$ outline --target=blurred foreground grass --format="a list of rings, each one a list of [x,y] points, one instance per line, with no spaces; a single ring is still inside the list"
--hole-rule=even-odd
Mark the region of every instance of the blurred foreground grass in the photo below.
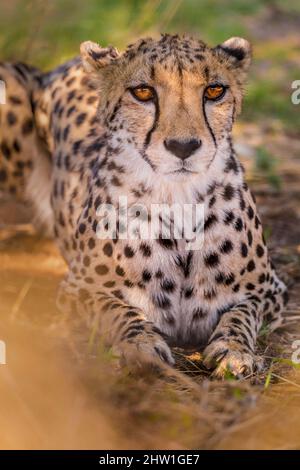
[[[298,107],[292,104],[290,98],[292,81],[299,79],[300,59],[300,3],[296,0],[254,0],[250,2],[246,0],[91,0],[84,2],[77,0],[9,0],[0,0],[0,59],[26,61],[43,68],[51,68],[73,56],[78,54],[80,43],[85,40],[93,40],[105,45],[110,43],[122,49],[129,42],[143,35],[149,35],[164,32],[185,32],[197,35],[212,45],[219,43],[231,36],[241,35],[250,39],[254,45],[254,65],[252,69],[243,115],[244,120],[268,122],[292,133],[299,133],[300,125],[300,113]]]

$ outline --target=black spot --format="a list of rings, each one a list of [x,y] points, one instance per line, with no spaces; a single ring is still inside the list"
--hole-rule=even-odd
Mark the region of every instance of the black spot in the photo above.
[[[99,275],[104,275],[108,273],[109,271],[108,267],[107,266],[102,264],[103,265],[97,265],[95,268],[96,273]]]
[[[214,196],[212,196],[209,202],[209,208],[210,208],[214,205],[216,201],[216,197]]]
[[[30,118],[28,118],[23,122],[21,130],[23,135],[27,135],[31,133],[33,130],[33,120]]]
[[[228,225],[235,219],[234,213],[231,211],[226,211],[225,214],[224,222],[227,226]]]
[[[63,133],[63,140],[66,141],[68,137],[70,129],[70,125],[68,125],[64,128]]]
[[[75,90],[71,90],[67,95],[67,103],[71,103],[69,102],[73,100],[72,99],[76,96],[76,92]],[[75,106],[73,106],[74,110],[76,109]]]
[[[246,205],[243,197],[241,193],[240,196],[240,208],[243,212],[245,209]]]
[[[192,313],[192,320],[195,321],[202,319],[206,317],[208,313],[201,308],[199,307],[197,308],[195,308]]]
[[[225,173],[228,173],[232,171],[236,174],[240,173],[239,172],[239,166],[237,162],[235,157],[232,154],[227,160],[225,166],[225,170],[224,168]]]
[[[115,286],[116,282],[114,281],[108,281],[104,283],[103,286],[109,288],[111,288]]]
[[[234,227],[236,231],[241,232],[243,228],[243,222],[241,218],[239,216],[236,221]]]
[[[100,195],[98,195],[95,200],[94,205],[95,210],[97,210],[101,204],[102,203],[102,199]]]
[[[88,245],[89,249],[93,250],[91,249],[95,248],[95,244],[96,246],[94,239],[92,238],[90,238],[88,242]]]
[[[9,111],[6,116],[8,125],[11,126],[12,126],[17,122],[17,118],[15,114],[11,111]]]
[[[261,274],[260,275],[258,279],[258,281],[261,285],[262,284],[265,282],[266,278],[265,274],[263,273]]]
[[[90,96],[87,100],[87,104],[90,104],[88,105],[95,103],[98,99],[98,97],[96,96]]]
[[[150,257],[152,252],[151,248],[148,244],[144,243],[141,243],[140,247],[141,253],[142,251],[143,256],[148,257]]]
[[[86,230],[86,225],[83,223],[82,222],[79,226],[79,232],[82,234],[84,234]]]
[[[78,140],[74,142],[73,145],[73,152],[76,156],[83,142],[82,140]]]
[[[235,190],[231,184],[227,184],[224,188],[223,195],[224,200],[230,201],[234,196],[235,194]]]
[[[155,297],[153,301],[154,301],[155,305],[156,305],[160,308],[165,309],[169,308],[171,305],[170,299],[167,297],[163,295],[164,296],[159,296]]]
[[[221,272],[217,274],[215,278],[216,282],[219,284],[223,284],[225,280],[225,276],[224,273]]]
[[[248,206],[247,213],[250,220],[252,220],[254,216],[254,211],[252,207],[250,206]]]
[[[212,215],[209,215],[207,219],[205,221],[204,226],[204,230],[206,230],[216,223],[218,220],[216,215],[214,214],[210,214]]]
[[[264,248],[260,245],[258,244],[256,248],[256,252],[257,256],[261,258],[264,254]]]
[[[250,272],[254,271],[256,266],[255,265],[254,261],[252,260],[250,260],[247,266],[248,273],[249,272]]]
[[[108,242],[104,245],[103,250],[104,254],[109,257],[111,257],[113,252],[113,248],[111,243],[109,242]]]
[[[118,187],[122,186],[122,184],[119,178],[115,175],[113,175],[113,177],[111,179],[111,184]]]
[[[192,297],[193,293],[193,288],[187,288],[184,293],[185,298],[188,299]]]
[[[226,275],[223,273],[219,273],[215,278],[217,283],[219,284],[223,284],[227,286],[231,285],[235,280],[235,277],[233,273],[230,273]]]
[[[204,291],[204,298],[207,300],[211,300],[216,297],[217,294],[215,290],[213,289],[209,289]]]
[[[258,229],[261,224],[261,223],[258,217],[256,215],[255,218],[255,228]]]
[[[125,275],[125,271],[124,270],[121,266],[118,265],[116,268],[115,273],[116,271],[116,274],[122,277]]]
[[[175,284],[172,280],[166,279],[165,280],[161,282],[161,287],[164,291],[169,292],[173,292],[175,288]],[[157,276],[157,273],[156,274]]]
[[[127,258],[132,258],[134,255],[135,254],[133,249],[129,246],[127,245],[124,250],[124,253]]]
[[[249,229],[247,233],[248,242],[249,246],[252,246],[253,240],[253,238],[252,233]]]
[[[204,258],[205,265],[208,267],[214,267],[218,265],[219,263],[219,255],[215,252],[208,255]]]
[[[73,84],[76,79],[75,77],[73,77],[69,78],[66,82],[66,86],[69,87]]]
[[[84,256],[83,261],[84,266],[87,267],[90,265],[90,260],[89,256]]]
[[[77,126],[80,126],[85,120],[87,116],[87,114],[85,113],[80,113],[76,118],[75,122]]]
[[[248,255],[248,249],[247,245],[243,242],[241,244],[241,253],[242,257],[246,258]]]
[[[124,285],[129,288],[130,288],[134,287],[134,283],[133,283],[128,279],[127,278],[124,282]]]
[[[76,105],[75,107],[74,105],[70,107],[67,112],[67,117],[70,117],[76,110]],[[67,100],[68,102],[68,99]]]
[[[221,246],[220,248],[220,252],[224,254],[226,254],[230,253],[233,249],[233,243],[229,240],[225,240]]]
[[[172,249],[173,247],[173,241],[169,239],[158,238],[160,239],[157,240],[159,244],[163,247],[167,249]]]
[[[251,291],[255,289],[255,285],[254,285],[251,283],[247,283],[246,285],[246,289],[248,290],[252,290]]]
[[[11,151],[6,141],[4,139],[1,144],[1,151],[6,159],[9,160],[11,156]]]
[[[142,274],[142,278],[144,282],[148,282],[150,281],[152,276],[150,272],[148,270],[144,270]]]

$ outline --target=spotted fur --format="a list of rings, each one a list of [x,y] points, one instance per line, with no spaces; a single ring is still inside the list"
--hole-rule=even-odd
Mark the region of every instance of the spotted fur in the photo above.
[[[232,125],[241,107],[244,80],[250,61],[251,52],[248,42],[240,38],[233,38],[214,48],[192,38],[164,35],[159,39],[143,39],[128,47],[124,53],[88,42],[81,46],[82,56],[45,75],[26,68],[25,80],[14,65],[5,65],[0,68],[9,89],[9,103],[1,109],[1,185],[16,193],[24,187],[40,213],[47,212],[48,232],[53,231],[69,269],[60,291],[58,302],[63,310],[79,311],[98,328],[106,343],[114,348],[128,365],[174,361],[169,345],[192,346],[203,349],[207,368],[216,368],[216,374],[222,376],[228,368],[235,374],[250,373],[258,363],[255,357],[256,338],[264,321],[273,329],[281,324],[281,312],[287,300],[286,288],[276,275],[269,258],[254,200],[244,180],[243,169],[235,154],[231,139]],[[183,240],[159,238],[155,240],[121,239],[121,221],[113,240],[97,239],[97,208],[103,203],[118,205],[119,196],[128,196],[129,206],[139,203],[147,207],[154,203],[205,204],[204,247],[195,251],[187,251]],[[186,142],[193,139],[202,144],[184,161],[168,149],[166,141]],[[154,99],[147,103],[137,102],[130,90],[141,84],[149,86],[155,91]],[[206,101],[204,93],[207,85],[221,83],[226,91],[219,101]],[[31,165],[38,167],[32,180],[25,171],[22,177],[15,174],[18,165],[32,171]],[[26,119],[33,123],[24,134]],[[39,199],[39,191],[43,191],[47,196]],[[50,176],[46,163],[51,160]]]

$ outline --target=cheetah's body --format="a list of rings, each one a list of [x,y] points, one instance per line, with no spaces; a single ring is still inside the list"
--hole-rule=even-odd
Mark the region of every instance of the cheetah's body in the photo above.
[[[11,100],[1,110],[1,149],[3,161],[7,163],[7,149],[12,153],[15,140],[21,140],[20,159],[28,162],[30,153],[24,144],[34,136],[39,154],[32,159],[35,167],[27,185],[27,194],[32,196],[40,214],[46,211],[49,231],[54,227],[50,214],[53,209],[55,236],[70,269],[62,289],[81,302],[89,318],[99,315],[100,329],[109,343],[114,345],[128,361],[145,353],[146,361],[155,355],[172,363],[171,354],[160,333],[165,334],[172,345],[205,347],[206,363],[210,367],[215,360],[220,362],[218,370],[222,374],[228,365],[236,373],[252,368],[256,336],[265,318],[273,327],[280,326],[286,288],[278,279],[270,263],[254,201],[244,181],[243,170],[235,155],[230,138],[231,125],[240,103],[241,78],[236,71],[244,59],[241,46],[208,49],[202,42],[164,35],[160,41],[141,40],[119,57],[114,49],[95,50],[89,42],[83,54],[86,68],[104,69],[106,74],[100,84],[85,71],[79,58],[36,80],[31,99],[35,126],[29,136],[20,134],[18,122],[4,124],[5,116],[16,113],[17,105]],[[128,207],[138,204],[150,209],[152,204],[203,204],[205,217],[204,240],[202,249],[191,251],[185,249],[185,241],[172,239],[136,240],[121,239],[121,229],[114,240],[100,240],[96,235],[97,221],[96,210],[103,202],[118,206],[119,196],[128,197]],[[196,132],[203,140],[200,156],[189,157],[191,173],[169,175],[168,168],[176,168],[178,158],[171,157],[162,150],[161,141],[169,137],[192,137]],[[214,109],[204,103],[201,123],[198,117],[201,106],[195,107],[194,89],[224,76],[233,94]],[[136,104],[122,83],[132,76],[134,84],[151,82],[158,90],[155,106]],[[4,79],[9,84],[18,72],[4,66]],[[120,74],[122,88],[110,89],[111,81],[118,80],[116,73]],[[41,188],[46,195],[38,202],[37,188]],[[202,82],[193,81],[200,67]],[[28,86],[23,77],[19,78],[19,88]],[[60,296],[60,304],[65,302],[64,294]],[[169,87],[164,96],[165,80]],[[17,114],[17,119],[24,121],[24,117]],[[47,166],[50,155],[53,164]],[[173,103],[166,102],[171,95]],[[147,73],[142,71],[147,63]],[[183,88],[190,82],[190,89]]]

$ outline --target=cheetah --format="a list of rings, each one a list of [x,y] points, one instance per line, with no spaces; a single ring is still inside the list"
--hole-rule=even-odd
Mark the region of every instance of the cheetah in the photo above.
[[[265,322],[271,330],[282,325],[282,311],[288,299],[286,287],[277,276],[269,257],[254,199],[244,179],[244,170],[236,155],[232,142],[232,126],[241,108],[243,89],[251,59],[251,47],[247,40],[235,37],[211,48],[200,40],[185,36],[163,34],[159,39],[140,39],[121,53],[111,46],[104,48],[90,41],[82,43],[80,56],[46,74],[22,65],[2,64],[0,76],[6,82],[8,93],[7,105],[1,106],[1,145],[0,188],[25,195],[35,208],[37,217],[48,234],[53,234],[68,266],[68,272],[59,289],[58,306],[72,315],[80,313],[88,324],[97,330],[104,343],[118,355],[120,362],[134,368],[174,362],[171,346],[192,347],[203,352],[204,365],[218,377],[223,377],[229,369],[236,377],[251,373],[260,365],[255,353],[257,335]],[[117,220],[116,229],[110,238],[98,237],[99,210],[104,204],[120,210],[120,198],[125,197],[133,213],[138,206],[150,210],[152,204],[199,204],[203,209],[203,241],[200,248],[193,250],[184,238],[162,236],[161,230],[154,238],[124,237],[121,219]]]

